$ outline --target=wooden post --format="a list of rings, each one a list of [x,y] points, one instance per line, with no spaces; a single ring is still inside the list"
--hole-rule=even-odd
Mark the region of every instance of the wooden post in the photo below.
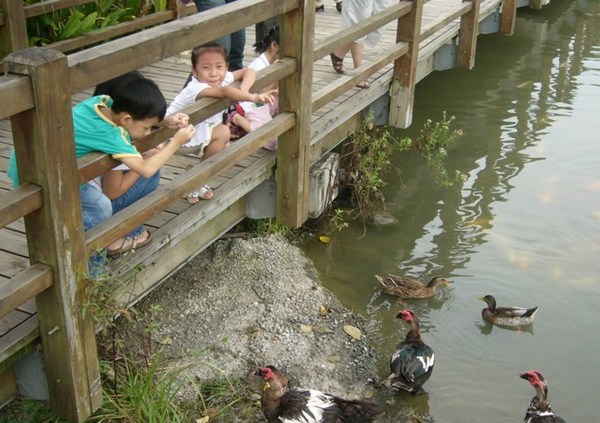
[[[4,25],[0,27],[0,57],[4,57],[11,52],[20,50],[28,47],[28,39],[26,25],[26,20],[24,10],[23,1],[5,0],[0,0],[0,10],[2,10],[4,15]]]
[[[186,16],[186,5],[181,2],[181,0],[168,0],[167,3],[167,9],[175,11],[176,17],[176,19],[180,19]]]
[[[25,223],[31,263],[42,263],[53,267],[54,285],[36,297],[36,303],[50,395],[51,404],[56,413],[70,421],[81,422],[100,406],[102,399],[94,326],[91,318],[83,318],[81,304],[84,298],[85,275],[87,268],[77,166],[75,154],[70,91],[69,70],[66,56],[59,52],[42,48],[29,48],[10,54],[3,63],[8,72],[30,76],[33,89],[35,108],[12,117],[12,127],[21,183],[27,182],[40,186],[43,192],[43,208],[25,216]]]
[[[462,16],[461,19],[459,31],[458,48],[457,67],[461,69],[473,69],[475,62],[475,56],[479,23],[479,18],[480,0],[463,0],[463,2],[471,2],[472,6],[471,10]]]
[[[411,12],[403,16],[398,19],[396,42],[408,42],[409,46],[408,53],[397,59],[394,64],[390,93],[390,125],[399,128],[407,128],[412,123],[412,117],[416,79],[416,73],[420,40],[423,5],[424,0],[412,0],[413,6]]]
[[[309,170],[308,151],[310,146],[311,124],[311,106],[313,63],[315,8],[314,0],[300,0],[300,7],[282,16],[280,51],[281,57],[291,57],[297,59],[297,67],[294,73],[280,81],[279,111],[294,113],[296,117],[296,126],[279,137],[277,173],[277,219],[280,223],[294,227],[300,227],[308,217],[308,174]]]
[[[514,31],[515,23],[516,19],[517,1],[515,0],[503,0],[502,6],[500,28],[500,33],[507,35],[513,35]]]
[[[530,0],[530,8],[533,9],[540,9],[542,8],[544,4],[544,0]]]

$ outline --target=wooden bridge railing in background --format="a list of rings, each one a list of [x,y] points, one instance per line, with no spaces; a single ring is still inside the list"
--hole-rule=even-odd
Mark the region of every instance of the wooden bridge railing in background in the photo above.
[[[48,0],[38,3],[25,5],[22,0],[0,0],[0,37],[3,41],[2,49],[7,53],[29,47],[27,28],[27,19],[73,7],[90,3],[95,0]],[[94,30],[80,36],[58,41],[46,46],[64,53],[92,45],[129,34],[147,28],[183,17],[187,14],[197,11],[193,3],[186,5],[176,0],[168,0],[166,10],[153,13],[143,16],[105,28]]]
[[[37,48],[16,51],[5,58],[4,66],[9,75],[0,77],[0,98],[12,98],[14,102],[0,104],[0,118],[10,118],[22,186],[7,194],[2,194],[0,228],[24,215],[31,267],[0,286],[0,314],[35,296],[45,362],[54,364],[47,366],[51,403],[60,415],[73,421],[83,421],[99,406],[101,394],[93,323],[81,313],[88,254],[107,245],[155,216],[195,187],[200,186],[219,173],[234,166],[275,137],[281,140],[277,155],[277,219],[282,223],[297,227],[307,219],[308,171],[311,160],[311,113],[393,61],[392,114],[398,126],[410,125],[418,48],[422,38],[421,19],[424,0],[404,0],[357,26],[331,37],[314,49],[314,2],[310,0],[239,0],[228,5],[168,22],[67,56],[56,50]],[[281,61],[260,72],[256,88],[280,82],[279,115],[270,122],[219,153],[207,159],[139,201],[84,233],[82,224],[78,189],[80,184],[106,172],[118,163],[105,154],[91,154],[76,161],[72,139],[71,95],[129,71],[152,64],[206,42],[274,16],[281,16]],[[397,42],[376,61],[360,67],[351,75],[344,76],[312,97],[312,72],[314,59],[321,57],[363,35],[394,20],[398,21]],[[465,16],[464,45],[468,62],[472,63],[476,25],[472,16],[480,0],[469,0],[441,23]],[[229,100],[204,99],[185,109],[193,122],[201,121],[226,107]],[[153,147],[171,137],[172,130],[163,129],[137,141],[136,146],[141,152]],[[63,7],[84,2],[75,0],[52,0],[44,4]],[[28,6],[22,12],[31,16],[39,11]],[[171,10],[181,11],[181,5],[171,0]],[[17,22],[5,13],[3,22]],[[18,35],[17,24],[10,24]]]

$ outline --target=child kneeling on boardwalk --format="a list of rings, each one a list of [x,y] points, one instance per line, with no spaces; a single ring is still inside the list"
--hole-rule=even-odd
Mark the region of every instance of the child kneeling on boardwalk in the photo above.
[[[137,174],[145,178],[152,178],[181,145],[185,144],[195,134],[195,128],[187,123],[187,116],[181,115],[181,128],[164,147],[151,156],[142,156],[130,141],[147,136],[153,127],[163,120],[166,110],[166,101],[155,82],[145,78],[135,78],[120,88],[113,98],[104,95],[92,97],[81,102],[73,108],[73,120],[76,156],[79,158],[93,152],[105,153],[120,161]],[[80,186],[80,191],[84,230],[89,230],[113,214],[112,202],[104,193],[98,184],[91,181]],[[89,274],[92,278],[103,271],[107,249],[91,257],[89,264]],[[8,173],[15,187],[20,184],[14,151],[11,155]],[[148,243],[151,235],[145,231],[130,242],[129,250]],[[115,249],[124,252],[127,239],[123,238],[108,246],[109,253]],[[144,196],[132,188],[124,194],[130,194],[132,202]]]
[[[250,94],[249,90],[256,80],[256,74],[254,70],[245,68],[232,72],[228,71],[227,55],[223,47],[217,43],[211,42],[194,48],[191,55],[192,71],[192,76],[188,83],[176,97],[167,110],[167,114],[174,113],[204,97],[228,98],[236,102],[243,101],[248,101],[260,103],[272,103],[277,90],[272,90],[259,94]],[[202,157],[207,158],[224,149],[229,143],[231,136],[229,128],[223,124],[223,110],[196,125],[196,132],[190,141],[179,149],[178,154],[192,154]],[[195,203],[201,199],[210,199],[213,195],[212,189],[206,185],[188,194],[187,198],[190,203]],[[242,81],[239,88],[228,86],[236,80]]]
[[[265,104],[249,102],[241,102],[228,115],[228,122],[230,122],[232,136],[236,126],[242,129],[237,135],[242,136],[259,128],[271,120],[273,116],[277,114],[278,110],[278,102],[276,98],[271,104]],[[269,29],[263,39],[259,40],[254,44],[255,50],[259,55],[256,59],[252,61],[248,67],[255,70],[257,72],[265,68],[279,59],[279,26],[274,26]],[[268,150],[273,151],[277,149],[277,139],[275,138],[267,143],[264,148]],[[266,88],[264,91],[274,90],[278,87],[274,85]]]

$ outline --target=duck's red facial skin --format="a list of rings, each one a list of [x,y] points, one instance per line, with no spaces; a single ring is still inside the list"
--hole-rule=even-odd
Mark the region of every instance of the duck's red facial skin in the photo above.
[[[543,380],[545,379],[540,371],[532,370],[534,371],[528,371],[522,374],[521,377],[528,380],[531,385],[535,387],[540,387],[538,388],[543,389],[545,385]]]
[[[274,375],[273,371],[269,368],[268,367],[264,367],[264,368],[259,369],[260,374],[265,381],[267,381],[271,379]]]
[[[401,310],[397,313],[396,317],[401,319],[408,323],[412,323],[414,314],[414,312],[410,310]]]

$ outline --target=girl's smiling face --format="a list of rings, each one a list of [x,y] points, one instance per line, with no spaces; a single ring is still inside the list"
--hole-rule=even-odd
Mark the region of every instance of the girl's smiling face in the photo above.
[[[198,81],[206,83],[213,87],[220,86],[226,75],[228,69],[228,65],[226,59],[220,52],[212,51],[206,51],[199,56],[195,66],[193,67],[192,72]]]

